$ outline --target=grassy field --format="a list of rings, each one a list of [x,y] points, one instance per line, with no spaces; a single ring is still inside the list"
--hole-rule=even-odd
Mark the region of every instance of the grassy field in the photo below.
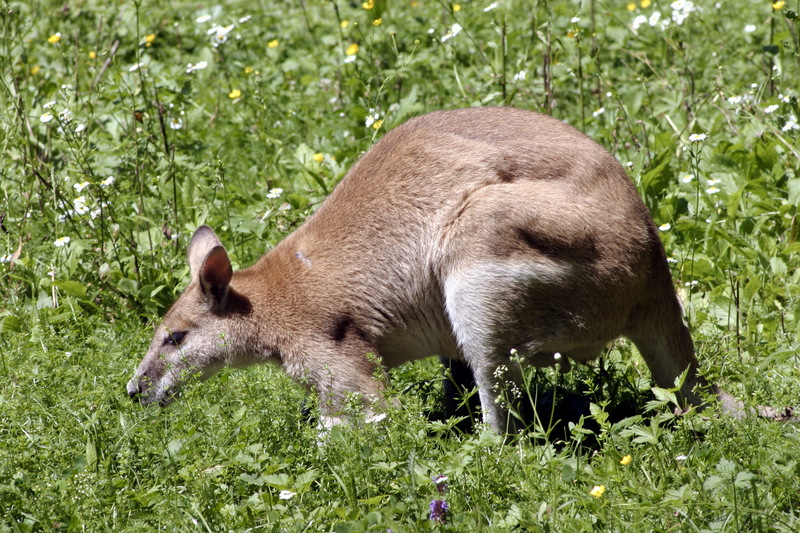
[[[436,109],[506,104],[551,114],[587,133],[609,149],[628,170],[660,228],[705,374],[751,405],[800,406],[800,215],[799,1],[722,2],[465,0],[460,3],[427,0],[194,2],[190,1],[32,1],[3,3],[0,21],[0,532],[11,531],[561,531],[800,531],[800,427],[755,419],[738,421],[708,412],[674,415],[663,391],[652,392],[649,371],[627,341],[610,346],[601,363],[564,375],[545,369],[529,375],[541,388],[580,391],[591,412],[545,443],[542,427],[507,443],[481,426],[468,435],[450,431],[453,421],[438,421],[442,377],[434,359],[393,370],[391,394],[402,404],[383,421],[335,428],[323,445],[300,407],[315,402],[275,367],[229,371],[189,388],[169,409],[143,408],[127,399],[125,385],[145,351],[155,322],[187,283],[185,248],[193,230],[204,222],[216,228],[236,266],[247,266],[304,221],[356,160],[387,131],[412,116]]]

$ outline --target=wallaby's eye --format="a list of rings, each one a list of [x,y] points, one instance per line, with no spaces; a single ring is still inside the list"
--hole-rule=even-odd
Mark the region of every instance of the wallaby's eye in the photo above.
[[[175,331],[177,332],[172,332],[168,334],[164,341],[164,345],[173,345],[178,346],[184,339],[188,332],[184,331]]]

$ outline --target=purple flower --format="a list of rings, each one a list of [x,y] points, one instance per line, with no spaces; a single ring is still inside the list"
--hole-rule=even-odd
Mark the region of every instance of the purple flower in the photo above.
[[[445,475],[439,475],[437,476],[433,476],[432,479],[438,493],[443,494],[447,492],[448,488],[448,483],[447,485],[448,477]]]
[[[449,506],[445,500],[436,499],[431,501],[430,506],[430,520],[442,524],[446,523],[449,510]]]

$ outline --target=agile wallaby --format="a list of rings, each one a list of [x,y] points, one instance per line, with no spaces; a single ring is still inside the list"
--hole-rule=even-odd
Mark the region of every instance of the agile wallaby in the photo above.
[[[612,155],[580,132],[550,117],[512,108],[480,108],[430,113],[411,120],[393,130],[359,160],[313,216],[254,265],[234,273],[225,249],[210,227],[199,227],[187,248],[192,281],[158,326],[149,350],[128,386],[128,394],[144,403],[169,403],[188,373],[198,372],[205,378],[224,366],[275,361],[291,376],[318,392],[326,421],[335,421],[346,393],[360,393],[367,405],[379,401],[384,384],[376,370],[431,355],[467,362],[478,385],[483,419],[500,432],[507,430],[508,412],[498,397],[501,384],[520,380],[518,366],[509,362],[512,348],[530,365],[550,365],[565,357],[582,363],[598,357],[608,342],[623,335],[635,342],[659,387],[672,387],[679,374],[689,370],[680,392],[684,402],[701,405],[697,389],[706,388],[718,395],[726,411],[739,415],[740,404],[697,374],[697,362],[656,227],[630,179]]]

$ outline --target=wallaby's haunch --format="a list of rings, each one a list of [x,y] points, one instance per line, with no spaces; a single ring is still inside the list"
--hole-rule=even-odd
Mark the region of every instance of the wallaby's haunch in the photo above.
[[[199,227],[188,246],[191,283],[167,313],[127,390],[143,403],[169,403],[187,375],[198,372],[206,378],[225,365],[241,366],[268,361],[278,362],[289,375],[318,392],[325,422],[335,421],[347,393],[360,393],[368,409],[378,409],[383,384],[375,365],[391,366],[433,355],[467,362],[477,382],[484,420],[499,432],[508,429],[505,403],[495,401],[502,383],[520,379],[518,366],[509,361],[512,348],[530,365],[552,365],[560,355],[582,363],[598,357],[608,342],[623,335],[635,342],[659,387],[672,387],[678,375],[689,370],[680,392],[683,402],[701,405],[700,388],[719,395],[724,410],[739,415],[741,405],[698,375],[692,340],[683,319],[658,231],[630,179],[612,155],[586,136],[553,118],[512,108],[481,108],[432,113],[413,119],[390,132],[357,162],[313,216],[252,266],[234,273],[225,249],[210,227]],[[495,372],[505,364],[505,375]]]

